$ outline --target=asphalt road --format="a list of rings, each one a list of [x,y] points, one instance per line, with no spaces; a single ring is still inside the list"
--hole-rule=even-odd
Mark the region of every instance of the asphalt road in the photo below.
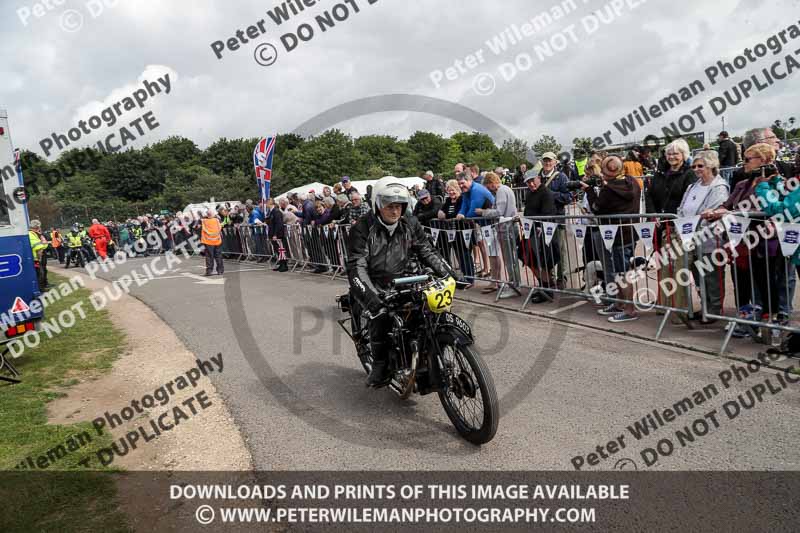
[[[800,414],[800,383],[782,388],[776,373],[765,368],[724,389],[719,376],[735,362],[699,355],[513,313],[458,302],[454,311],[470,321],[498,389],[503,413],[495,440],[479,449],[461,440],[451,426],[435,394],[402,401],[388,390],[372,391],[363,386],[364,375],[351,345],[336,323],[335,296],[345,291],[344,283],[308,274],[274,273],[262,265],[228,263],[225,276],[203,279],[201,262],[193,259],[131,291],[164,319],[199,358],[223,353],[224,373],[211,375],[242,433],[259,470],[572,470],[574,457],[583,456],[583,470],[630,468],[657,470],[798,470],[797,425]],[[656,409],[660,413],[705,387],[705,400],[638,441],[627,428]],[[730,420],[722,406],[766,380],[778,391]],[[673,452],[648,468],[640,452],[664,439],[661,450]],[[145,259],[135,259],[100,277],[114,280],[136,268],[141,274]],[[625,448],[606,445],[622,435]],[[681,430],[694,436],[694,442],[675,434]]]

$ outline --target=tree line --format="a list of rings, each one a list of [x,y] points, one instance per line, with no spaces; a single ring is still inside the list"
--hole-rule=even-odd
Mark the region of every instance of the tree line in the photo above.
[[[65,227],[76,221],[87,222],[92,218],[120,220],[147,213],[176,212],[188,204],[211,200],[243,200],[257,195],[253,165],[253,151],[258,138],[220,139],[202,150],[191,139],[175,136],[145,147],[106,154],[93,148],[73,149],[62,152],[56,161],[48,162],[29,150],[21,151],[22,167],[29,194],[29,208],[32,218],[39,218],[45,227],[56,226]],[[333,184],[346,174],[354,180],[379,178],[388,175],[404,177],[420,175],[430,169],[438,175],[451,176],[453,167],[459,162],[474,163],[487,170],[499,166],[514,168],[525,161],[528,144],[519,140],[507,140],[499,147],[487,134],[460,132],[448,137],[429,132],[418,131],[406,139],[385,135],[371,135],[354,138],[334,128],[314,137],[304,138],[295,134],[278,134],[271,189],[273,196],[310,182]]]

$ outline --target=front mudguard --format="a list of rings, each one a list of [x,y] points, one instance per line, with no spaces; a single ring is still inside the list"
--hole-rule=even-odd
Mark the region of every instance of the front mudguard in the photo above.
[[[453,325],[439,325],[435,330],[435,336],[438,342],[440,335],[448,335],[453,337],[459,345],[470,345],[474,344],[474,339],[471,334]]]
[[[443,390],[445,385],[440,367],[442,360],[440,354],[440,342],[453,340],[456,345],[465,346],[474,345],[474,340],[470,328],[463,320],[449,313],[443,313],[439,319],[439,323],[435,326],[433,334],[435,344],[431,346],[428,355],[428,364],[424,376],[418,376],[419,393],[423,395]]]
[[[438,339],[439,332],[453,334],[457,341],[465,345],[469,345],[474,344],[474,338],[471,331],[471,328],[468,323],[453,313],[445,312],[440,315],[435,328],[435,335]]]

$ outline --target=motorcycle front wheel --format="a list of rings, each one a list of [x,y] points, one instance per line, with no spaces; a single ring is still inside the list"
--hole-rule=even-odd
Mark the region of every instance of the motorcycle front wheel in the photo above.
[[[445,385],[438,394],[445,411],[459,434],[468,442],[478,445],[487,443],[493,439],[498,428],[499,416],[499,402],[491,374],[479,354],[470,346],[459,344],[451,335],[443,335],[438,338],[441,353]]]

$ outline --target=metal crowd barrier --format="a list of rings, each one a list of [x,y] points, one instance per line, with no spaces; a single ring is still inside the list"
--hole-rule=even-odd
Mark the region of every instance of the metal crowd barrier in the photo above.
[[[682,245],[684,236],[691,243],[693,236],[703,231],[701,227],[674,228],[676,223],[687,224],[673,215],[655,215],[651,214],[604,216],[523,217],[522,263],[526,266],[523,287],[530,289],[523,310],[536,293],[547,295],[560,294],[621,305],[634,305],[639,312],[652,311],[664,314],[654,340],[660,340],[668,318],[675,316],[692,330],[689,315],[698,315],[705,321],[723,321],[726,331],[719,353],[724,353],[732,337],[750,337],[757,342],[779,345],[781,333],[800,333],[800,327],[791,325],[795,306],[796,270],[790,259],[800,240],[800,232],[791,227],[776,229],[773,236],[768,228],[771,223],[760,213],[733,213],[729,223],[718,222],[719,231],[706,230],[712,250],[704,252],[700,244]],[[603,285],[611,279],[605,272],[619,272],[624,276],[622,284],[631,286],[633,296],[629,298],[609,293]],[[626,246],[632,250],[630,263],[618,264],[628,258],[617,251]],[[609,253],[605,245],[606,239],[621,235]],[[733,244],[729,240],[729,235],[738,235]],[[556,241],[566,237],[566,244]],[[669,253],[668,244],[676,253]]]
[[[664,246],[668,243],[677,248],[677,238],[669,221],[676,219],[675,215],[624,214],[599,217],[584,214],[540,217],[523,217],[520,222],[522,233],[520,257],[525,269],[523,287],[529,291],[521,309],[526,308],[537,294],[551,301],[555,293],[616,306],[632,305],[638,310],[654,310],[664,315],[654,338],[659,341],[668,320],[675,314],[688,325],[687,316],[692,312],[690,286],[682,286],[673,281],[678,271],[689,266],[687,254],[674,258],[667,255]],[[624,288],[630,288],[631,297],[625,298],[621,293]],[[664,288],[675,289],[671,294],[666,294]]]
[[[598,303],[635,306],[638,312],[663,314],[654,337],[660,341],[667,323],[673,317],[691,329],[695,329],[688,316],[699,313],[703,320],[721,321],[727,328],[719,353],[724,353],[732,337],[748,336],[760,343],[775,343],[782,332],[799,333],[800,328],[793,326],[796,269],[789,259],[800,241],[800,231],[789,225],[766,240],[756,232],[757,240],[746,250],[747,237],[730,244],[728,235],[746,236],[748,229],[768,228],[771,223],[759,214],[735,213],[724,226],[727,231],[708,234],[714,243],[711,253],[683,246],[684,238],[689,242],[697,230],[686,226],[685,219],[663,214],[629,214],[598,217],[583,214],[505,219],[432,220],[426,230],[442,256],[468,279],[496,287],[495,300],[524,295],[521,311],[528,307],[535,295],[550,301],[557,294]],[[282,246],[292,271],[314,270],[331,274],[331,280],[346,272],[348,225],[312,226],[286,225],[286,238],[281,241],[270,239],[268,227],[243,225],[223,230],[223,252],[244,260],[276,259]],[[618,282],[631,288],[628,298],[614,290]],[[717,258],[705,267],[695,265],[705,257]],[[480,275],[492,265],[492,275]]]
[[[781,345],[785,333],[800,333],[800,327],[791,325],[795,308],[797,270],[791,259],[800,239],[800,233],[796,227],[777,224],[762,213],[737,213],[736,223],[740,224],[741,235],[746,235],[736,247],[735,256],[729,267],[730,274],[727,281],[724,275],[720,276],[718,286],[710,285],[711,290],[716,290],[715,294],[709,294],[708,284],[700,284],[701,313],[705,319],[726,321],[729,325],[719,353],[724,353],[732,337],[750,337],[757,342],[773,345]],[[717,304],[717,294],[733,294],[734,308],[726,308]],[[728,280],[732,282],[732,286],[728,288]]]
[[[491,283],[496,289],[495,301],[521,294],[519,289],[520,281],[520,271],[516,253],[518,238],[517,224],[515,219],[499,218],[471,218],[458,220],[431,220],[427,229],[433,242],[442,256],[470,282],[477,280]],[[491,271],[489,276],[482,273]]]
[[[302,271],[309,268],[330,273],[335,278],[345,272],[346,250],[346,238],[350,225],[305,226],[298,224],[285,225],[285,238],[279,240],[271,238],[268,225],[253,225],[241,224],[235,227],[223,227],[223,236],[222,253],[229,257],[233,257],[243,261],[274,262],[279,260],[281,247],[289,265],[293,271]]]

